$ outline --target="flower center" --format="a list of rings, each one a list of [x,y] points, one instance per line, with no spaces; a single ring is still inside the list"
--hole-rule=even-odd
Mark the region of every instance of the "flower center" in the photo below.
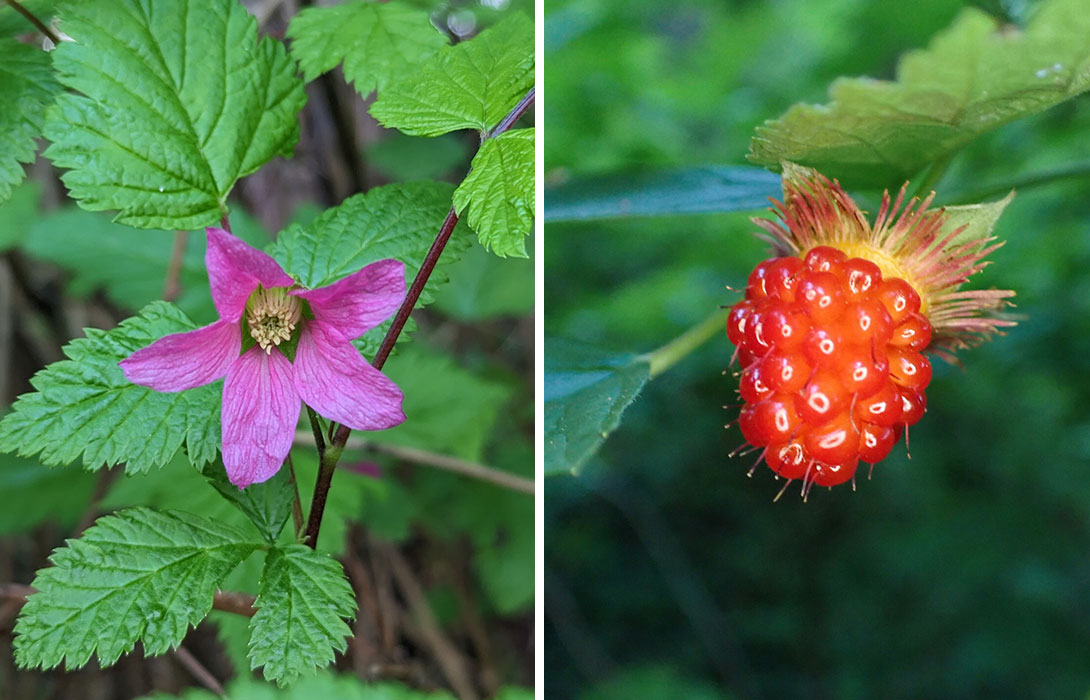
[[[295,297],[288,294],[288,288],[284,287],[266,288],[259,286],[251,295],[246,304],[246,317],[251,336],[267,354],[271,354],[273,346],[277,346],[282,342],[289,340],[300,318],[301,308],[299,300]]]

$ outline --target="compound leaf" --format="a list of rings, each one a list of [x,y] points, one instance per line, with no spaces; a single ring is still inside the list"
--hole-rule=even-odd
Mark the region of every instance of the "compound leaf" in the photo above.
[[[295,544],[269,550],[255,606],[258,610],[251,622],[250,656],[253,669],[264,665],[264,677],[283,686],[289,684],[302,674],[327,665],[334,660],[334,651],[345,651],[351,631],[344,620],[353,618],[356,608],[354,595],[339,563],[327,555],[316,552],[305,545]]]
[[[12,188],[24,179],[24,171],[21,163],[32,163],[37,148],[36,140],[41,134],[47,108],[51,105],[62,88],[54,76],[49,56],[46,52],[12,39],[1,39],[0,44],[0,102],[4,107],[0,112],[0,204],[11,196]]]
[[[70,464],[81,457],[84,467],[95,469],[124,462],[127,473],[141,472],[167,463],[184,443],[191,462],[197,467],[215,458],[220,438],[219,416],[221,386],[219,382],[178,393],[162,393],[128,382],[117,362],[164,335],[192,330],[195,325],[179,310],[167,302],[154,302],[112,330],[86,329],[87,338],[74,340],[63,349],[70,359],[53,363],[37,373],[30,382],[37,391],[20,396],[7,416],[0,423],[0,451],[38,457],[46,465]]]
[[[839,79],[830,88],[831,103],[820,106],[796,104],[781,117],[760,127],[751,144],[750,160],[778,170],[783,160],[813,167],[851,187],[897,186],[931,163],[947,158],[976,137],[1009,122],[1043,110],[1090,89],[1090,17],[1083,0],[1045,0],[1024,32],[998,24],[996,19],[976,9],[965,9],[950,28],[936,37],[928,49],[908,52],[899,63],[896,82],[862,79]]]
[[[211,610],[215,590],[228,573],[259,546],[239,530],[204,517],[182,512],[132,508],[99,519],[80,539],[70,540],[51,557],[53,566],[39,571],[33,585],[39,591],[28,598],[15,627],[15,658],[21,667],[53,668],[65,661],[68,669],[82,667],[95,652],[101,665],[110,665],[141,640],[148,655],[158,655],[178,646],[191,626],[197,625]]]
[[[270,38],[258,41],[256,21],[236,0],[105,0],[93,3],[71,3],[62,10],[62,30],[76,40],[62,43],[53,53],[60,82],[78,92],[61,96],[48,114],[45,133],[53,143],[45,153],[59,167],[71,169],[62,177],[72,196],[89,210],[120,210],[116,220],[138,228],[189,229],[215,223],[227,212],[226,198],[237,179],[253,172],[275,155],[289,156],[298,138],[297,114],[305,102],[303,86],[283,45]]]
[[[334,7],[315,7],[303,9],[291,22],[287,35],[293,39],[291,51],[303,70],[306,80],[310,81],[343,61],[345,75],[364,98],[377,88],[381,89],[392,79],[447,44],[447,40],[431,23],[427,12],[398,3],[348,2]]]
[[[434,136],[461,129],[489,130],[497,124],[534,84],[534,35],[532,22],[523,14],[516,13],[472,39],[452,47],[447,47],[420,65],[418,69],[386,87],[371,108],[371,114],[383,125],[411,135]]]
[[[501,257],[509,256],[526,257],[524,238],[532,231],[534,200],[534,129],[520,129],[506,132],[483,142],[472,163],[472,169],[455,192],[453,198],[456,211],[466,217],[468,223],[477,233],[481,243]]]

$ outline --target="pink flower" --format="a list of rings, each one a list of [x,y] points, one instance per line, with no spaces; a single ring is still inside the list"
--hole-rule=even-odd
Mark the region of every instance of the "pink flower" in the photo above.
[[[189,332],[165,336],[119,363],[129,381],[163,392],[174,392],[205,385],[225,375],[222,409],[222,455],[230,481],[241,488],[267,480],[279,470],[290,449],[303,402],[327,418],[357,430],[379,430],[403,423],[402,392],[393,382],[363,359],[350,341],[382,322],[398,308],[405,295],[404,265],[392,259],[378,261],[329,286],[311,290],[301,289],[271,257],[219,228],[208,228],[206,258],[212,297],[221,319],[207,326]],[[247,333],[247,348],[243,353],[243,328]]]

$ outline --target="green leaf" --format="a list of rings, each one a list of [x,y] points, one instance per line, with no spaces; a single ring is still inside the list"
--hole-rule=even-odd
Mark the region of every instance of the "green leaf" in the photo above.
[[[524,238],[532,231],[534,204],[534,129],[518,129],[485,140],[472,162],[472,169],[454,193],[453,199],[456,212],[466,217],[468,223],[477,233],[481,243],[501,257],[509,256],[526,257]]]
[[[944,207],[945,217],[943,224],[943,233],[949,233],[961,227],[961,233],[948,245],[954,245],[966,243],[970,241],[977,241],[982,245],[986,243],[1004,210],[1013,199],[1015,194],[1012,190],[1007,196],[1000,200],[975,204]]]
[[[778,198],[781,194],[780,178],[759,168],[746,166],[706,166],[633,173],[576,176],[555,186],[546,188],[544,218],[546,222],[581,221],[614,218],[743,211],[767,207],[769,198]]]
[[[473,322],[507,316],[520,316],[532,313],[534,309],[534,264],[532,259],[512,258],[500,259],[484,250],[482,246],[471,246],[461,259],[448,268],[450,282],[436,300],[434,308],[449,316],[464,321]]]
[[[434,240],[450,208],[451,187],[447,184],[425,181],[384,186],[351,197],[305,226],[293,225],[280,234],[269,252],[286,270],[308,288],[316,288],[330,284],[378,260],[392,258],[405,263],[407,286],[411,283]],[[431,302],[440,284],[447,281],[441,267],[456,260],[468,244],[464,234],[456,228],[422,294],[416,308]],[[388,320],[363,336],[357,345],[366,356],[373,357],[390,325]],[[402,337],[412,329],[408,324]]]
[[[446,38],[431,22],[427,12],[398,3],[347,2],[338,6],[306,8],[293,18],[288,29],[288,36],[293,39],[290,51],[303,70],[306,81],[311,81],[343,61],[345,75],[364,98],[377,88],[381,89],[397,76],[447,44]]]
[[[252,634],[250,655],[253,669],[264,665],[264,677],[282,686],[290,684],[302,674],[327,665],[334,660],[334,651],[344,652],[351,630],[344,620],[353,618],[356,608],[354,595],[338,561],[302,545],[297,544],[269,550],[255,607],[258,611],[251,621]]]
[[[14,40],[2,39],[0,43],[0,104],[5,105],[0,112],[0,204],[11,196],[12,187],[24,179],[24,171],[21,163],[33,162],[37,148],[36,139],[41,136],[46,111],[62,88],[54,77],[48,54],[40,49]],[[28,29],[33,27],[23,19]]]
[[[28,180],[13,189],[9,200],[0,205],[0,250],[7,250],[22,243],[31,227],[39,216],[38,208],[41,196],[41,185],[33,180]]]
[[[117,363],[125,357],[165,335],[194,329],[191,321],[173,305],[157,301],[112,330],[86,329],[87,338],[74,340],[63,349],[69,360],[53,363],[37,373],[30,382],[37,391],[19,396],[11,412],[0,423],[0,451],[27,456],[37,455],[47,465],[71,464],[82,456],[83,466],[94,469],[124,462],[126,472],[141,472],[167,463],[184,443],[190,460],[197,467],[215,458],[220,439],[219,417],[221,386],[219,382],[179,393],[162,393],[128,382]]]
[[[292,512],[295,490],[295,486],[291,480],[290,469],[282,468],[269,480],[240,489],[229,482],[224,465],[220,460],[204,465],[201,471],[210,484],[229,502],[241,510],[257,529],[268,543],[275,543]]]
[[[211,609],[214,592],[225,576],[258,546],[238,530],[203,517],[182,512],[134,508],[101,518],[79,538],[56,550],[51,558],[53,566],[39,571],[33,585],[39,592],[30,596],[16,623],[15,656],[20,667],[52,668],[65,661],[68,669],[82,667],[95,652],[101,665],[109,666],[141,640],[148,655],[159,655],[179,645],[190,627],[198,624]]]
[[[510,111],[534,84],[534,32],[532,23],[524,14],[516,13],[470,40],[444,49],[420,65],[418,69],[384,88],[371,109],[371,113],[382,125],[411,135],[434,136],[461,129],[490,130]]]
[[[105,0],[92,3],[70,3],[62,13],[62,29],[76,40],[63,43],[54,52],[54,63],[62,83],[80,94],[63,94],[47,115],[46,136],[54,142],[45,153],[57,166],[71,169],[61,177],[75,199],[89,210],[119,210],[116,220],[138,228],[189,229],[216,223],[227,211],[226,198],[237,179],[251,173],[276,155],[290,156],[298,137],[297,115],[305,101],[303,86],[283,45],[269,37],[258,41],[256,20],[235,0],[155,0]]]
[[[7,502],[19,506],[0,509],[0,535],[19,533],[28,533],[43,522],[55,522],[64,532],[77,523],[91,499],[96,479],[93,474],[83,471],[51,469],[45,467],[36,461],[5,455],[0,461],[0,490]]]
[[[421,691],[403,683],[388,682],[376,683],[362,681],[354,675],[344,674],[321,673],[312,677],[304,678],[289,688],[280,688],[241,677],[233,681],[228,687],[226,696],[232,700],[313,700],[318,697],[332,700],[454,700],[454,696],[446,691]],[[220,696],[202,689],[190,688],[178,696],[156,693],[145,700],[220,700]],[[532,692],[523,690],[521,694],[511,694],[511,686],[496,695],[494,700],[515,700],[532,699]]]
[[[56,264],[71,272],[66,289],[76,296],[87,297],[100,290],[121,309],[135,310],[162,296],[175,242],[175,233],[152,234],[113,222],[106,214],[70,207],[33,217],[23,248],[30,256]],[[178,273],[179,295],[175,302],[182,311],[201,324],[219,318],[211,298],[204,260],[206,242],[205,231],[189,231]],[[258,248],[268,243],[269,237],[251,217],[240,210],[232,215],[234,234]]]
[[[0,4],[0,37],[10,37],[36,31],[32,23],[7,3]],[[32,14],[48,26],[54,14],[54,10],[59,0],[20,0],[20,4]]]
[[[643,359],[629,355],[609,356],[595,353],[592,349],[561,342],[546,340],[546,362],[544,380],[545,398],[545,474],[577,473],[596,452],[610,433],[618,427],[623,413],[636,397],[649,379],[650,364]]]
[[[505,386],[482,379],[456,365],[451,357],[414,344],[405,349],[384,368],[384,372],[399,385],[405,395],[404,408],[408,420],[395,428],[367,433],[367,439],[373,442],[404,445],[474,461],[482,459],[483,450],[500,410],[510,397],[510,392]]]
[[[896,82],[861,79],[839,79],[830,88],[831,103],[821,106],[797,104],[777,120],[760,127],[751,144],[751,161],[776,169],[783,160],[811,166],[851,187],[897,186],[930,164],[948,158],[973,139],[1007,123],[1050,107],[1090,89],[1087,42],[1090,31],[1090,15],[1083,0],[1045,0],[1024,32],[998,24],[997,20],[976,9],[965,9],[950,28],[935,38],[928,49],[908,52],[899,63]]]
[[[383,139],[370,142],[365,146],[368,165],[380,170],[393,181],[408,181],[422,179],[443,179],[447,175],[461,177],[467,167],[470,153],[466,140],[457,134],[448,134],[434,138],[425,138],[409,136],[397,131],[385,131]]]

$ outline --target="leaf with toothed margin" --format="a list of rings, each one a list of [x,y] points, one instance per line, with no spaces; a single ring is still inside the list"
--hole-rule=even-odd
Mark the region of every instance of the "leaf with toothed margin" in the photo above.
[[[21,395],[0,424],[0,451],[38,457],[46,465],[70,464],[81,458],[85,468],[96,469],[124,462],[127,473],[143,472],[167,463],[184,444],[190,461],[197,467],[215,458],[220,440],[220,410],[222,386],[221,381],[179,393],[162,393],[128,382],[117,362],[165,335],[192,330],[195,325],[176,307],[166,302],[154,302],[112,330],[86,329],[87,338],[75,339],[63,349],[69,360],[56,362],[39,371],[30,381],[36,391]]]
[[[101,518],[78,539],[72,539],[52,554],[50,567],[40,570],[32,585],[38,592],[28,597],[15,626],[15,657],[19,667],[49,669],[65,663],[68,669],[83,667],[94,653],[102,666],[109,666],[141,640],[147,655],[159,655],[179,646],[191,626],[196,626],[211,610],[214,593],[227,574],[260,545],[237,529],[200,516],[178,511],[158,511],[147,508],[132,508]]]
[[[534,201],[534,129],[517,129],[485,140],[473,160],[472,169],[454,193],[454,206],[478,234],[481,244],[501,257],[511,256],[526,257],[524,238],[532,232]]]
[[[226,197],[238,179],[253,172],[276,155],[290,156],[299,135],[297,114],[305,102],[303,85],[283,44],[269,37],[258,39],[256,21],[237,0],[101,0],[91,3],[69,3],[61,8],[61,29],[75,40],[62,43],[52,54],[60,82],[74,91],[61,96],[48,113],[45,134],[53,143],[44,154],[58,166],[69,170],[61,178],[81,207],[92,210],[118,210],[117,221],[139,228],[191,229],[216,223],[227,212]]]
[[[345,76],[362,96],[366,97],[447,44],[446,38],[431,22],[428,12],[399,3],[348,2],[337,6],[305,8],[291,20],[287,35],[292,39],[291,54],[299,63],[308,82],[342,62]]]
[[[62,88],[55,78],[48,54],[40,49],[11,39],[0,39],[0,103],[3,107],[0,111],[0,204],[11,196],[12,188],[23,180],[25,175],[22,164],[33,162],[37,148],[36,140],[41,136],[46,111]]]
[[[355,616],[356,606],[355,597],[340,564],[326,554],[318,553],[300,543],[271,549],[268,553],[255,606],[257,611],[251,622],[250,656],[253,668],[263,667],[264,677],[282,686],[290,684],[301,675],[333,662],[335,651],[345,652],[351,631],[345,621]]]
[[[965,8],[949,29],[937,35],[927,48],[906,53],[898,64],[896,82],[863,78],[839,78],[829,89],[831,101],[825,105],[796,104],[779,118],[759,126],[751,144],[748,160],[778,170],[784,161],[811,166],[851,188],[897,187],[931,164],[948,158],[977,137],[1010,122],[1041,111],[1090,90],[1090,17],[1085,0],[1042,0],[1025,30],[1002,24],[995,18],[976,8]]]
[[[419,65],[417,69],[385,88],[371,108],[371,114],[385,127],[398,129],[407,135],[436,136],[461,129],[490,130],[512,109],[534,84],[534,25],[523,13],[514,13],[506,19],[467,41],[444,49]]]

